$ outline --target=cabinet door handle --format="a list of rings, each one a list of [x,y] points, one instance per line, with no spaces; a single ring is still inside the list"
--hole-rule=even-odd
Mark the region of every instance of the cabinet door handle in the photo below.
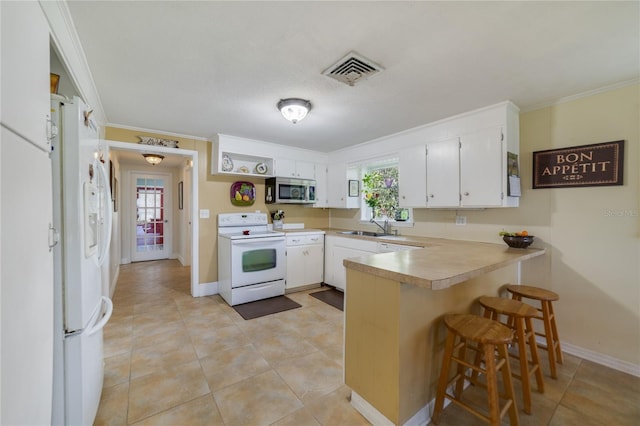
[[[434,194],[429,194],[430,199],[431,198],[434,198]]]
[[[469,192],[464,192],[465,197],[466,196],[469,196]]]

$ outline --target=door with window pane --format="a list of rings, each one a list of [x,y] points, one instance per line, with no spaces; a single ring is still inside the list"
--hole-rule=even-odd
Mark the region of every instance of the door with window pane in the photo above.
[[[169,258],[170,253],[170,224],[169,217],[171,210],[170,176],[157,174],[149,175],[136,174],[132,174],[134,201],[133,209],[135,229],[135,239],[132,252],[132,261],[143,261]]]

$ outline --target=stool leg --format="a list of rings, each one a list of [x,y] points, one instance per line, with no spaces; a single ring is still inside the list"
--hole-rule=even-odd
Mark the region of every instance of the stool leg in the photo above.
[[[443,409],[446,390],[448,379],[448,374],[451,364],[455,340],[455,335],[450,330],[447,335],[443,357],[443,363],[438,384],[434,411],[431,419],[434,424],[438,424],[440,415]]]
[[[516,328],[517,342],[520,365],[520,374],[522,383],[522,387],[524,404],[524,410],[527,414],[531,414],[531,402],[530,379],[528,364],[528,360],[526,348],[526,340],[524,328],[524,319],[521,317],[515,317],[514,319]]]
[[[493,312],[490,310],[485,308],[483,314],[485,318],[496,320],[497,318],[497,313]],[[476,353],[474,361],[474,365],[478,367],[481,365],[482,358],[483,352],[479,350]],[[477,381],[479,374],[478,370],[473,370],[471,374],[471,378],[473,383]]]
[[[498,350],[500,357],[505,359],[505,363],[502,368],[503,382],[505,389],[506,396],[508,400],[507,403],[511,405],[508,410],[510,419],[510,424],[513,426],[518,426],[519,422],[517,406],[515,400],[515,394],[511,377],[511,373],[510,366],[508,361],[509,357],[507,350],[506,345],[499,345]]]
[[[485,360],[487,389],[488,394],[489,416],[490,425],[495,426],[499,426],[500,422],[500,414],[496,366],[494,345],[486,344],[483,347]]]
[[[460,377],[456,380],[456,384],[454,394],[456,398],[460,398],[464,388],[465,374],[465,367],[462,363],[457,363],[456,374]],[[466,358],[466,345],[467,343],[465,339],[461,337],[461,342],[465,343],[460,348],[457,355],[459,360],[466,361],[465,356]]]
[[[542,301],[543,320],[549,360],[550,366],[551,378],[557,379],[555,348],[553,338],[549,307],[550,303],[547,301]]]
[[[556,351],[557,362],[563,365],[563,356],[560,344],[559,334],[558,334],[556,322],[555,315],[552,302],[547,302],[549,306],[549,312],[551,321],[551,325],[553,334],[554,347]]]
[[[531,352],[533,366],[532,368],[535,372],[538,392],[544,393],[544,384],[543,379],[537,346],[535,339],[535,331],[532,325],[532,318],[525,318],[525,323],[526,327],[525,332],[529,335],[528,342],[529,348]]]

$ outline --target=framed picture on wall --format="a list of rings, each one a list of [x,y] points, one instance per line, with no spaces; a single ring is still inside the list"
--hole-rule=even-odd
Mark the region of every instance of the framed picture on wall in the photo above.
[[[178,184],[178,206],[179,210],[183,210],[183,181],[180,181]]]
[[[359,196],[359,181],[357,180],[349,180],[348,183],[348,196],[351,197],[355,197]]]

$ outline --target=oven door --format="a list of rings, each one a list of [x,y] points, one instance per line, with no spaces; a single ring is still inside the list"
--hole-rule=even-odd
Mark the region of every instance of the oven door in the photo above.
[[[236,240],[232,240],[231,247],[231,288],[239,287],[276,280],[285,279],[286,270],[285,257],[285,236],[278,237],[250,238]]]

